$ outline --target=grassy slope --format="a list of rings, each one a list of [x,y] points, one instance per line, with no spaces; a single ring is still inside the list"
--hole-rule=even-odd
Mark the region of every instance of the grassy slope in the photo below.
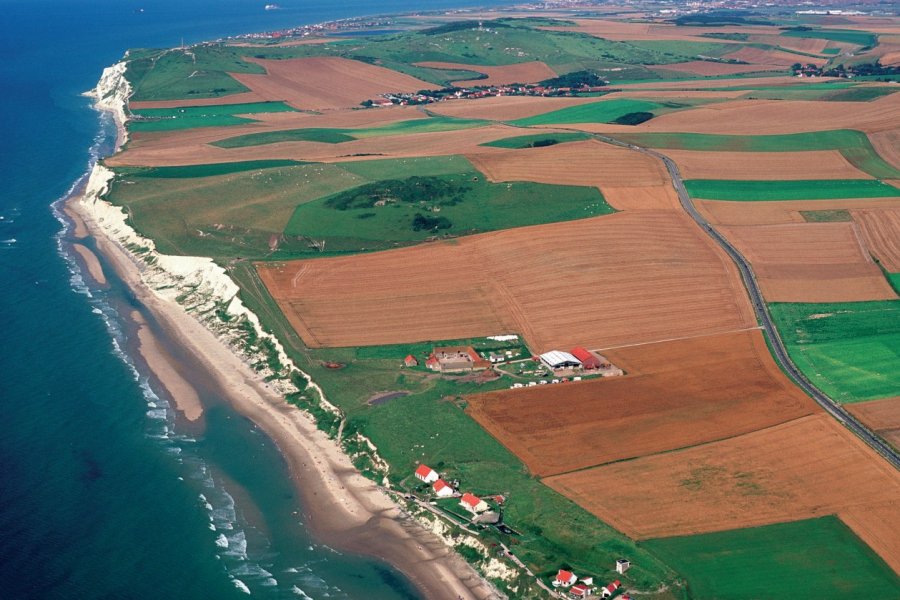
[[[296,112],[294,108],[282,102],[260,102],[226,105],[196,106],[177,108],[139,109],[132,110],[132,114],[148,120],[129,120],[127,124],[130,131],[168,131],[204,127],[236,125],[255,121],[250,118],[236,116],[278,112]]]
[[[689,133],[651,133],[617,134],[616,137],[639,145],[662,149],[677,149],[705,151],[776,152],[793,152],[836,149],[840,151],[851,164],[875,177],[885,179],[900,178],[900,171],[884,161],[874,148],[866,135],[861,131],[843,129],[793,134],[747,136]]]
[[[900,196],[900,189],[876,180],[847,180],[745,181],[723,180],[697,180],[685,180],[685,186],[692,197],[717,200],[744,201],[808,200],[825,199],[894,197]]]
[[[873,551],[836,517],[829,517],[700,535],[652,540],[643,543],[687,578],[692,597],[725,600],[755,600],[761,598],[785,598],[813,600],[824,598],[850,597],[889,598],[897,597],[900,579]]]
[[[876,44],[877,38],[874,34],[864,31],[858,31],[842,29],[814,29],[810,30],[792,30],[786,31],[780,34],[787,37],[823,39],[833,41],[854,44],[861,46],[872,46]]]
[[[121,167],[116,169],[116,173],[129,177],[173,179],[187,179],[217,176],[271,168],[300,165],[305,163],[288,159],[273,159],[271,160],[258,160],[224,163],[161,167]]]
[[[378,127],[349,129],[329,128],[307,128],[250,134],[232,137],[213,143],[213,145],[224,148],[236,148],[262,145],[288,141],[309,141],[329,143],[340,143],[362,138],[448,131],[478,127],[488,125],[488,121],[476,119],[459,119],[439,116],[398,122]]]
[[[772,314],[793,360],[806,376],[831,397],[840,402],[854,402],[900,395],[900,300],[863,302],[810,304],[804,303],[774,303],[770,305]]]
[[[625,581],[647,590],[672,577],[671,571],[650,554],[584,510],[529,476],[523,464],[463,412],[463,403],[455,400],[458,396],[509,384],[501,383],[479,385],[437,380],[422,369],[400,369],[403,356],[431,346],[307,350],[259,281],[253,269],[245,263],[232,268],[231,273],[241,287],[243,300],[282,341],[293,360],[322,386],[330,400],[340,406],[348,415],[347,431],[358,430],[369,436],[392,466],[391,477],[395,482],[408,479],[417,462],[424,462],[462,480],[464,487],[476,493],[505,493],[508,497],[503,520],[523,535],[514,538],[488,533],[510,545],[516,555],[540,575],[549,575],[562,565],[569,565],[581,572],[593,572],[611,578],[615,558],[628,555],[635,564]],[[377,391],[411,391],[412,395],[370,407],[365,401]],[[326,359],[348,365],[340,370],[330,370],[321,365]]]
[[[649,101],[628,99],[613,99],[574,106],[513,121],[512,123],[519,126],[527,126],[561,124],[592,123],[609,123],[626,114],[634,112],[652,112],[660,109],[662,105]]]
[[[547,133],[510,137],[480,144],[484,146],[512,149],[516,149],[531,148],[536,146],[543,146],[583,140],[591,138],[591,135],[586,133]]]

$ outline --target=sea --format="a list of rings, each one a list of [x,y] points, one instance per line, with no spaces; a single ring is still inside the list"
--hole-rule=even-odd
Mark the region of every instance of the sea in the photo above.
[[[105,286],[94,285],[71,254],[71,234],[59,202],[76,189],[95,160],[111,153],[115,135],[112,120],[94,110],[82,93],[95,85],[103,68],[118,61],[131,47],[169,47],[234,35],[364,15],[490,5],[491,1],[441,0],[326,1],[280,0],[280,10],[264,10],[266,0],[0,0],[0,340],[0,599],[138,599],[317,598],[403,599],[419,597],[414,587],[400,573],[378,560],[341,553],[308,535],[301,504],[278,449],[254,424],[234,412],[200,371],[191,380],[206,408],[202,421],[193,425],[178,418],[137,353],[134,330],[126,316],[143,309],[115,277]],[[192,360],[160,336],[164,349],[186,365]]]

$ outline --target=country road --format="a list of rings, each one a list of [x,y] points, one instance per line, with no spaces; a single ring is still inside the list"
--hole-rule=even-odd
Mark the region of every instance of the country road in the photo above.
[[[696,209],[685,187],[677,165],[668,157],[656,151],[620,141],[611,137],[595,134],[596,139],[615,145],[628,148],[662,160],[670,175],[682,206],[687,214],[730,256],[738,268],[750,297],[757,319],[768,336],[774,357],[784,371],[809,395],[825,410],[859,437],[896,468],[900,469],[900,454],[866,427],[842,406],[818,389],[794,364],[789,355],[769,312],[750,264],[737,249],[708,222]]]

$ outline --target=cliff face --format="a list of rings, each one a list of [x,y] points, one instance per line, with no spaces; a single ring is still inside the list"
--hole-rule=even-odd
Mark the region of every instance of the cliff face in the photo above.
[[[127,131],[124,126],[126,119],[125,107],[133,89],[125,76],[126,67],[127,63],[123,61],[104,69],[95,89],[85,94],[95,99],[95,104],[98,109],[114,113],[115,119],[119,129],[119,136],[118,145],[120,146],[127,141]]]

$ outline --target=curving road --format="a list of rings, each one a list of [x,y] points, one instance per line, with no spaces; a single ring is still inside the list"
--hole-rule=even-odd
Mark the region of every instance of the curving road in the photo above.
[[[848,428],[896,468],[900,469],[900,454],[893,448],[866,427],[843,407],[821,391],[798,369],[791,359],[772,319],[751,266],[741,253],[704,218],[696,209],[685,187],[678,168],[670,158],[656,151],[631,144],[604,135],[595,135],[596,138],[607,143],[628,148],[654,157],[663,161],[670,175],[682,206],[686,212],[732,259],[738,268],[750,297],[758,320],[768,336],[775,359],[789,376],[826,411]]]

